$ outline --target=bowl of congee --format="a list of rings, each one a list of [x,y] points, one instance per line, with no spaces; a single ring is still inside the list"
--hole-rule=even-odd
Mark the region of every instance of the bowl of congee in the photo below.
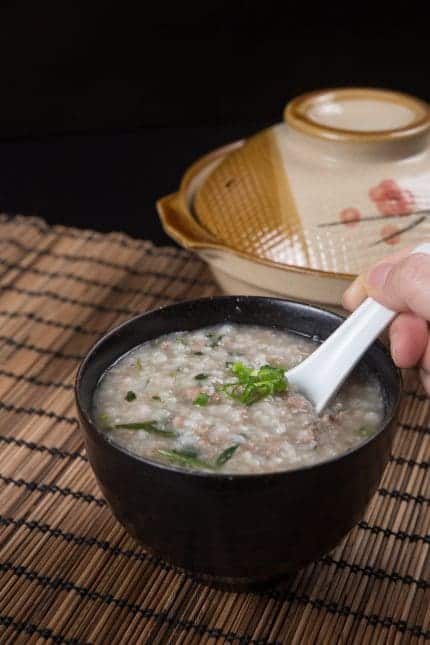
[[[376,490],[390,453],[401,386],[400,375],[383,345],[375,341],[329,405],[318,415],[310,402],[288,380],[288,371],[300,363],[343,322],[339,315],[305,304],[281,299],[252,296],[227,296],[188,301],[157,309],[131,319],[105,335],[90,351],[80,366],[76,381],[76,400],[88,457],[102,492],[116,518],[148,551],[173,564],[213,583],[244,586],[270,582],[289,575],[333,548],[364,515],[367,504]]]

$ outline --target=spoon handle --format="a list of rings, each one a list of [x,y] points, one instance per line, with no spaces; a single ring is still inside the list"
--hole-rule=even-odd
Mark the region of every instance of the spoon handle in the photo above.
[[[318,414],[323,410],[368,348],[391,322],[397,314],[393,311],[380,304],[371,298],[367,298],[345,321],[311,356],[316,367],[317,362],[320,369],[318,376],[314,373],[312,381],[312,389],[316,390],[311,398],[317,401],[316,410]],[[307,367],[311,367],[310,363]]]
[[[300,375],[305,389],[310,388],[307,394],[310,399],[315,401],[317,413],[322,411],[368,348],[391,322],[398,313],[387,308],[371,298],[367,298],[302,365],[306,365],[306,370],[312,370],[312,378],[303,379],[304,374]],[[421,253],[430,254],[430,243],[424,243],[413,249],[412,254]]]

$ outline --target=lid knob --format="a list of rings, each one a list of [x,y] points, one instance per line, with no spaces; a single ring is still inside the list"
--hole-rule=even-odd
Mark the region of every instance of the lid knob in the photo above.
[[[380,141],[411,137],[430,129],[430,105],[414,97],[393,91],[368,88],[341,88],[337,89],[322,90],[302,95],[290,102],[285,109],[284,118],[291,127],[302,132],[321,138],[336,140],[363,141]]]

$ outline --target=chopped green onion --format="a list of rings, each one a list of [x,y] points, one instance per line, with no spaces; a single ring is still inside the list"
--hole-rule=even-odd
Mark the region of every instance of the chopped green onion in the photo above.
[[[128,391],[125,397],[125,400],[129,402],[130,402],[136,399],[137,398],[135,392],[131,391]]]
[[[268,396],[286,391],[288,386],[288,382],[285,375],[285,371],[281,368],[273,367],[269,365],[265,365],[258,369],[245,366],[242,362],[237,362],[232,365],[231,370],[236,377],[237,381],[226,384],[220,388],[223,391],[231,398],[246,405],[250,405]]]
[[[203,380],[207,379],[209,375],[204,373],[200,373],[193,377],[197,380]]]
[[[208,404],[209,400],[209,395],[205,393],[201,392],[200,392],[193,402],[194,405],[202,406],[206,406]]]
[[[154,434],[165,437],[177,437],[178,435],[176,432],[159,426],[159,424],[155,421],[145,421],[141,422],[125,423],[117,424],[113,427],[116,429],[137,430],[143,430],[151,434]]]
[[[110,428],[111,420],[109,416],[105,413],[102,413],[98,418],[98,422],[101,428],[105,429],[109,429]]]
[[[181,450],[167,450],[161,449],[156,451],[156,455],[166,458],[170,461],[179,465],[198,469],[217,470],[223,466],[228,460],[232,458],[239,445],[235,444],[224,450],[216,459],[214,464],[208,462],[200,459],[197,457],[198,453],[194,448],[185,448]]]
[[[226,449],[222,452],[221,453],[216,460],[215,464],[219,467],[223,466],[226,462],[232,458],[236,451],[239,446],[239,444],[235,444]]]
[[[208,332],[206,335],[210,342],[209,343],[210,348],[214,348],[218,346],[220,342],[224,335],[220,335],[213,332]]]
[[[187,466],[193,468],[201,469],[214,470],[214,466],[209,463],[199,459],[196,457],[189,454],[185,451],[171,450],[160,450],[162,449],[156,451],[156,455],[163,457],[176,464],[183,466]]]
[[[361,437],[368,437],[372,436],[375,432],[375,428],[372,426],[368,425],[364,425],[359,428],[358,433]]]
[[[195,351],[194,350],[193,355],[200,356],[204,355],[203,354],[203,352],[199,351]]]
[[[135,362],[135,366],[138,371],[142,371],[143,368],[142,363],[140,358],[137,358]]]
[[[179,450],[175,451],[178,452],[182,455],[195,458],[198,457],[199,451],[193,446],[187,446]]]
[[[153,400],[161,401],[161,398],[157,395],[155,395],[151,397]]]

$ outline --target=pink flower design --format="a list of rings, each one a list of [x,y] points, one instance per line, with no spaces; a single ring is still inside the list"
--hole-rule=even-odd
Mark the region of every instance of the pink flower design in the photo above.
[[[369,197],[375,204],[380,214],[385,216],[396,215],[400,216],[409,214],[414,211],[415,205],[414,197],[411,191],[403,189],[392,179],[388,179],[382,181],[376,186],[369,190]]]
[[[400,234],[396,235],[396,233],[400,233],[399,228],[395,225],[390,225],[385,226],[381,228],[381,238],[388,237],[390,238],[385,240],[384,239],[384,243],[391,245],[397,245],[400,241]]]
[[[356,225],[361,218],[361,215],[358,209],[350,207],[351,208],[346,208],[341,211],[339,216],[341,221],[346,225],[350,227]]]

